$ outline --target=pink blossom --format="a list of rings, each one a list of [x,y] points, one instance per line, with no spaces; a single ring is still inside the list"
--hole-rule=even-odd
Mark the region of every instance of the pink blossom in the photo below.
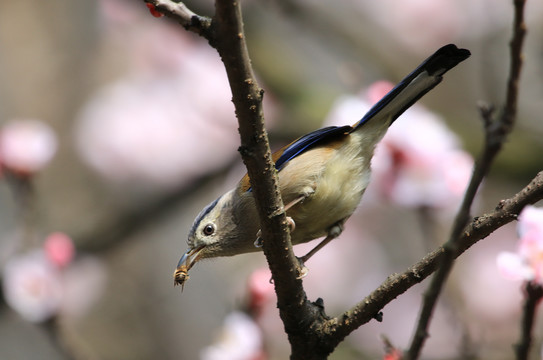
[[[270,300],[275,299],[275,293],[273,284],[270,282],[271,276],[271,271],[267,268],[260,268],[253,272],[249,278],[248,283],[248,294],[249,292],[248,306],[252,313],[256,316],[260,315],[266,305],[270,304]]]
[[[60,232],[54,232],[49,235],[45,240],[44,247],[46,256],[51,263],[61,268],[66,267],[73,259],[75,255],[75,247],[73,243],[71,238],[65,234]]]
[[[75,121],[75,138],[77,149],[84,162],[107,181],[129,190],[166,191],[184,186],[204,175],[224,167],[238,158],[239,137],[231,92],[224,67],[216,51],[179,30],[177,25],[166,21],[158,21],[150,16],[143,6],[114,0],[101,0],[101,7],[105,23],[111,25],[107,37],[112,47],[121,49],[120,53],[126,54],[122,75],[100,89],[86,101]],[[271,97],[268,92],[264,99],[268,111]]]
[[[448,42],[453,42],[460,37],[477,38],[496,31],[507,24],[509,20],[509,9],[506,2],[498,2],[491,0],[470,1],[466,0],[443,0],[439,1],[425,0],[407,0],[401,1],[387,0],[379,1],[359,1],[353,2],[367,17],[380,26],[380,30],[392,37],[408,50],[424,53],[430,47],[437,47]],[[541,19],[541,13],[538,8],[534,8],[528,14],[536,19]]]
[[[96,257],[88,255],[84,255],[79,257],[63,270],[63,281],[64,293],[60,315],[75,317],[80,317],[85,315],[89,310],[100,298],[104,292],[107,279],[107,273],[104,264]]]
[[[106,278],[104,269],[100,262],[91,256],[81,256],[76,262],[70,261],[73,254],[71,242],[64,234],[57,233],[49,236],[44,249],[37,249],[30,252],[10,257],[5,264],[2,283],[4,296],[7,304],[25,319],[32,322],[41,322],[56,316],[80,316],[86,312],[102,294]]]
[[[397,39],[407,48],[420,50],[452,41],[462,29],[464,12],[462,7],[457,5],[455,1],[445,1],[411,0],[397,2],[393,0],[375,1],[364,2],[360,1],[355,3],[384,29]]]
[[[385,355],[384,354],[383,360],[401,360],[402,358],[402,352],[399,350],[394,348],[390,348],[392,349],[389,349]]]
[[[46,320],[55,315],[59,310],[62,304],[63,290],[61,275],[59,271],[47,260],[42,251],[35,251],[30,253],[11,258],[5,265],[3,276],[3,290],[6,302],[11,307],[15,310],[24,318],[29,321],[36,322],[41,322]]]
[[[55,134],[51,128],[46,124],[38,120],[28,119],[11,120],[0,129],[0,153],[1,165],[7,169],[20,175],[31,175],[43,169],[52,160],[57,148],[57,142]]]
[[[457,147],[456,138],[441,122],[430,113],[413,109],[408,119],[403,119],[393,125],[378,147],[372,162],[374,171],[374,188],[385,197],[401,206],[414,207],[426,206],[437,208],[455,208],[459,203],[469,181],[473,164],[473,160],[471,156]]]
[[[85,162],[106,179],[117,184],[169,189],[181,186],[200,176],[223,166],[236,157],[239,139],[231,94],[224,69],[216,52],[203,44],[193,43],[175,29],[165,26],[150,27],[151,35],[141,34],[142,39],[134,39],[132,63],[128,65],[133,69],[132,73],[100,90],[84,107],[77,121],[76,130],[77,145]],[[169,41],[156,41],[159,37]]]
[[[393,83],[385,80],[381,80],[375,82],[370,85],[366,91],[365,97],[366,97],[368,101],[371,105],[375,104],[385,96],[389,92],[393,89],[394,85]]]
[[[490,235],[487,241],[481,242],[463,256],[462,265],[457,268],[456,279],[461,279],[458,285],[462,295],[466,318],[476,317],[481,320],[476,323],[470,322],[468,325],[471,330],[480,333],[491,332],[494,326],[507,328],[507,324],[518,317],[518,305],[522,299],[522,294],[518,290],[518,284],[508,280],[502,276],[496,276],[496,259],[506,246],[511,245],[511,239],[515,237],[515,227],[512,223],[501,228]],[[497,334],[492,335],[495,339],[501,336]]]
[[[498,255],[497,260],[497,265],[504,277],[514,280],[534,281],[543,285],[543,209],[532,206],[526,206],[520,214],[517,227],[519,236],[519,241],[516,253],[508,252],[503,252]]]
[[[201,353],[201,360],[262,360],[266,359],[262,349],[263,345],[261,330],[251,317],[245,313],[236,311],[231,313],[225,318],[223,327],[219,335],[217,342],[203,349]]]
[[[371,198],[377,195],[403,206],[414,207],[426,206],[435,208],[454,209],[461,199],[470,177],[473,163],[472,157],[460,148],[459,140],[455,134],[449,130],[440,117],[418,105],[414,105],[393,124],[377,147],[372,162],[372,178],[366,197]],[[376,102],[392,88],[392,84],[381,81],[373,84],[362,97],[345,97],[339,100],[331,111],[326,124],[342,125],[352,123],[358,119]]]
[[[116,26],[129,25],[135,22],[141,23],[141,14],[140,7],[132,3],[120,0],[99,0],[97,4],[103,27],[107,28]]]

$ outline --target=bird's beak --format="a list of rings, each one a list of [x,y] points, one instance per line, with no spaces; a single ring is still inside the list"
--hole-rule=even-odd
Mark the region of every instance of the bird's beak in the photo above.
[[[183,255],[179,261],[176,269],[173,276],[174,278],[174,286],[180,285],[183,287],[185,282],[189,279],[188,272],[191,268],[201,257],[200,255],[205,246],[200,246],[195,248],[191,248]]]

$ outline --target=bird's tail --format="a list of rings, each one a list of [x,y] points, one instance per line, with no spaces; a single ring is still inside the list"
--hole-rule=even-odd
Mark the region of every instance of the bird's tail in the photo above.
[[[442,75],[470,56],[469,50],[457,48],[453,43],[442,47],[424,61],[369,110],[360,121],[353,125],[353,131],[355,131],[366,123],[375,118],[385,119],[391,123],[395,120],[406,110],[424,95],[442,81]]]

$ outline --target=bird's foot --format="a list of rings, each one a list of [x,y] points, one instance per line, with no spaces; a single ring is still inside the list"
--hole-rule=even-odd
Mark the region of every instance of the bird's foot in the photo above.
[[[289,229],[289,230],[291,233],[295,230],[296,226],[295,222],[292,217],[288,216],[286,218]]]
[[[256,235],[256,240],[254,241],[254,245],[256,248],[260,248],[263,246],[262,231],[260,230],[259,229]],[[286,218],[289,228],[290,232],[294,231],[295,227],[296,227],[295,222],[291,217],[287,216]]]
[[[298,263],[297,266],[297,279],[302,279],[307,275],[309,271],[308,267],[306,267],[302,258],[296,257]]]
[[[263,240],[261,236],[262,235],[262,231],[260,230],[259,229],[256,235],[256,240],[254,242],[254,246],[257,248],[261,248],[263,245]]]

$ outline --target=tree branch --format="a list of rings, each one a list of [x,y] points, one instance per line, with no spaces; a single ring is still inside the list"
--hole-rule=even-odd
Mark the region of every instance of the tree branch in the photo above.
[[[330,337],[338,344],[348,335],[362,325],[372,320],[381,309],[397,297],[416,284],[421,282],[435,271],[442,261],[445,250],[443,246],[429,254],[416,264],[412,266],[402,273],[389,276],[385,282],[369,295],[352,308],[336,318],[330,320],[325,324],[325,328]],[[509,199],[500,201],[496,208],[492,213],[473,218],[470,224],[464,228],[457,242],[457,250],[454,255],[455,259],[477,242],[483,239],[499,228],[516,219],[518,215],[526,205],[533,204],[543,199],[543,170],[524,188],[518,193]]]
[[[186,30],[194,32],[202,36],[208,40],[212,40],[213,36],[211,29],[212,20],[207,17],[198,15],[186,7],[184,3],[180,2],[176,2],[169,0],[144,0],[144,2],[154,5],[155,9],[168,17],[173,19],[181,24]]]
[[[301,281],[297,276],[297,260],[292,249],[284,208],[279,190],[275,167],[272,159],[265,127],[262,106],[263,91],[258,85],[251,66],[244,33],[240,2],[235,0],[216,0],[216,13],[211,26],[214,36],[209,42],[217,49],[225,66],[233,96],[233,101],[240,127],[241,145],[239,149],[247,169],[256,202],[263,239],[263,248],[274,282],[280,315],[291,344],[293,359],[302,358],[308,359],[308,348],[315,350],[311,340],[316,341],[317,337],[311,336],[309,331],[321,317],[320,307],[308,301]],[[318,351],[314,351],[314,359],[321,358]]]
[[[233,96],[233,100],[240,127],[241,145],[239,150],[246,165],[259,212],[263,237],[270,241],[264,241],[263,249],[270,265],[278,296],[281,295],[279,301],[286,301],[285,297],[293,296],[298,304],[306,297],[301,286],[301,281],[295,279],[295,260],[287,230],[287,223],[272,159],[266,132],[264,126],[264,118],[262,108],[263,90],[259,88],[251,67],[243,30],[240,5],[238,1],[228,0],[216,0],[216,17],[217,37],[215,46],[220,54],[226,69]]]
[[[484,178],[488,173],[496,156],[502,148],[507,137],[513,128],[516,116],[516,107],[518,95],[518,85],[522,64],[522,45],[525,33],[525,26],[523,20],[523,11],[525,0],[514,0],[515,6],[515,13],[513,31],[513,38],[511,42],[511,64],[507,90],[506,101],[501,118],[497,121],[493,121],[489,118],[491,111],[485,111],[483,117],[485,128],[485,145],[482,155],[475,165],[472,176],[460,208],[455,219],[449,239],[445,244],[440,265],[427,290],[424,294],[424,299],[416,328],[414,332],[411,344],[405,355],[405,360],[413,360],[417,359],[428,335],[428,328],[439,296],[457,257],[458,245],[461,233],[469,219],[472,205],[478,189]]]
[[[522,49],[526,33],[526,26],[524,20],[524,9],[526,0],[513,0],[514,6],[514,12],[513,35],[510,44],[510,73],[507,86],[506,96],[506,100],[500,122],[504,128],[503,130],[505,134],[509,133],[514,125],[516,117],[517,109],[518,90],[522,66],[523,62]]]
[[[516,359],[519,360],[527,360],[529,357],[529,352],[531,344],[533,327],[537,306],[543,297],[543,288],[538,284],[531,282],[527,282],[525,290],[525,299],[521,324],[521,334],[519,343],[515,345]]]
[[[239,0],[216,0],[216,15],[211,19],[199,16],[180,3],[164,0],[143,0],[154,5],[156,9],[180,22],[182,26],[205,37],[213,47],[217,49],[226,68],[240,127],[241,145],[239,149],[248,171],[259,215],[264,242],[263,249],[272,273],[278,300],[278,306],[292,349],[291,359],[324,359],[348,334],[377,316],[379,311],[392,300],[439,269],[428,291],[412,347],[412,359],[417,357],[426,336],[426,330],[437,299],[455,258],[471,246],[497,229],[515,219],[524,206],[543,199],[543,172],[539,173],[527,187],[510,199],[502,201],[491,214],[476,218],[469,224],[470,208],[479,186],[495,156],[501,148],[514,123],[521,62],[520,54],[524,32],[521,9],[525,0],[516,0],[515,32],[511,44],[512,65],[508,85],[506,105],[499,120],[495,122],[492,109],[481,108],[486,130],[486,144],[480,159],[474,169],[473,176],[454,224],[449,241],[401,274],[390,276],[380,287],[358,304],[337,318],[329,319],[324,313],[321,299],[314,303],[308,301],[301,282],[297,277],[297,261],[292,250],[285,214],[265,129],[262,107],[263,90],[258,86],[251,67],[246,45]]]

